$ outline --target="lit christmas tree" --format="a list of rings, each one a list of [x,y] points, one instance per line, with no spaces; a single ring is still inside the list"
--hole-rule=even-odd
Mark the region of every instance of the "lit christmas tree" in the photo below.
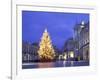
[[[46,28],[41,39],[40,45],[38,46],[40,46],[38,52],[40,59],[40,61],[46,61],[44,62],[48,61],[52,61],[54,59],[55,55],[55,53],[51,42],[50,37],[47,31],[47,30]]]

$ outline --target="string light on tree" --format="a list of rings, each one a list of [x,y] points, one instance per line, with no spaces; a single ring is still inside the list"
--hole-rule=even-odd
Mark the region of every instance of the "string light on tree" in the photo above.
[[[51,41],[49,34],[47,31],[47,29],[45,29],[45,30],[42,37],[40,42],[39,47],[38,53],[41,61],[52,61],[54,59],[55,55],[55,54]]]

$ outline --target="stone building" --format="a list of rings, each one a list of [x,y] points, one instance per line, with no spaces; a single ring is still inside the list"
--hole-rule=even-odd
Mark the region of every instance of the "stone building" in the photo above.
[[[22,45],[22,61],[25,62],[30,62],[38,60],[38,53],[37,52],[38,48],[38,44],[36,43],[31,44],[27,42],[23,42]]]
[[[81,24],[76,24],[74,28],[74,39],[76,43],[75,44],[75,56],[79,58],[81,59],[79,60],[89,60],[89,22],[85,23],[84,24],[83,20]]]
[[[72,60],[73,57],[74,59],[74,51],[75,43],[73,38],[69,38],[65,43],[63,52],[66,57],[67,55],[67,60]],[[65,54],[66,52],[66,56]]]
[[[84,24],[84,28],[83,26],[82,29],[80,33],[80,39],[79,43],[80,49],[80,54],[81,52],[83,56],[83,60],[89,60],[89,23],[85,23],[87,24]]]

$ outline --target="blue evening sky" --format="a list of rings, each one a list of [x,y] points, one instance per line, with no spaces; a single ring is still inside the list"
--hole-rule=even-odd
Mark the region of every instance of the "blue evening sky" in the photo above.
[[[41,39],[43,33],[46,27],[48,31],[51,39],[52,40],[52,44],[58,47],[58,48],[62,48],[64,44],[65,41],[69,38],[73,36],[73,31],[74,33],[73,28],[74,28],[76,23],[80,23],[82,21],[88,22],[89,20],[89,14],[79,13],[69,13],[53,12],[48,12],[32,11],[22,11],[22,40],[25,41],[32,43],[37,42],[39,43]]]

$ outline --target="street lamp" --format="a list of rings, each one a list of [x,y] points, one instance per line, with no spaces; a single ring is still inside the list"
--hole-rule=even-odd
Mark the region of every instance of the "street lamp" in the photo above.
[[[63,58],[64,61],[63,62],[64,68],[66,65],[67,55],[65,51],[64,53]]]
[[[70,53],[70,58],[72,58],[73,60],[74,56],[74,52],[72,50]],[[73,61],[71,61],[71,66],[73,66]]]

